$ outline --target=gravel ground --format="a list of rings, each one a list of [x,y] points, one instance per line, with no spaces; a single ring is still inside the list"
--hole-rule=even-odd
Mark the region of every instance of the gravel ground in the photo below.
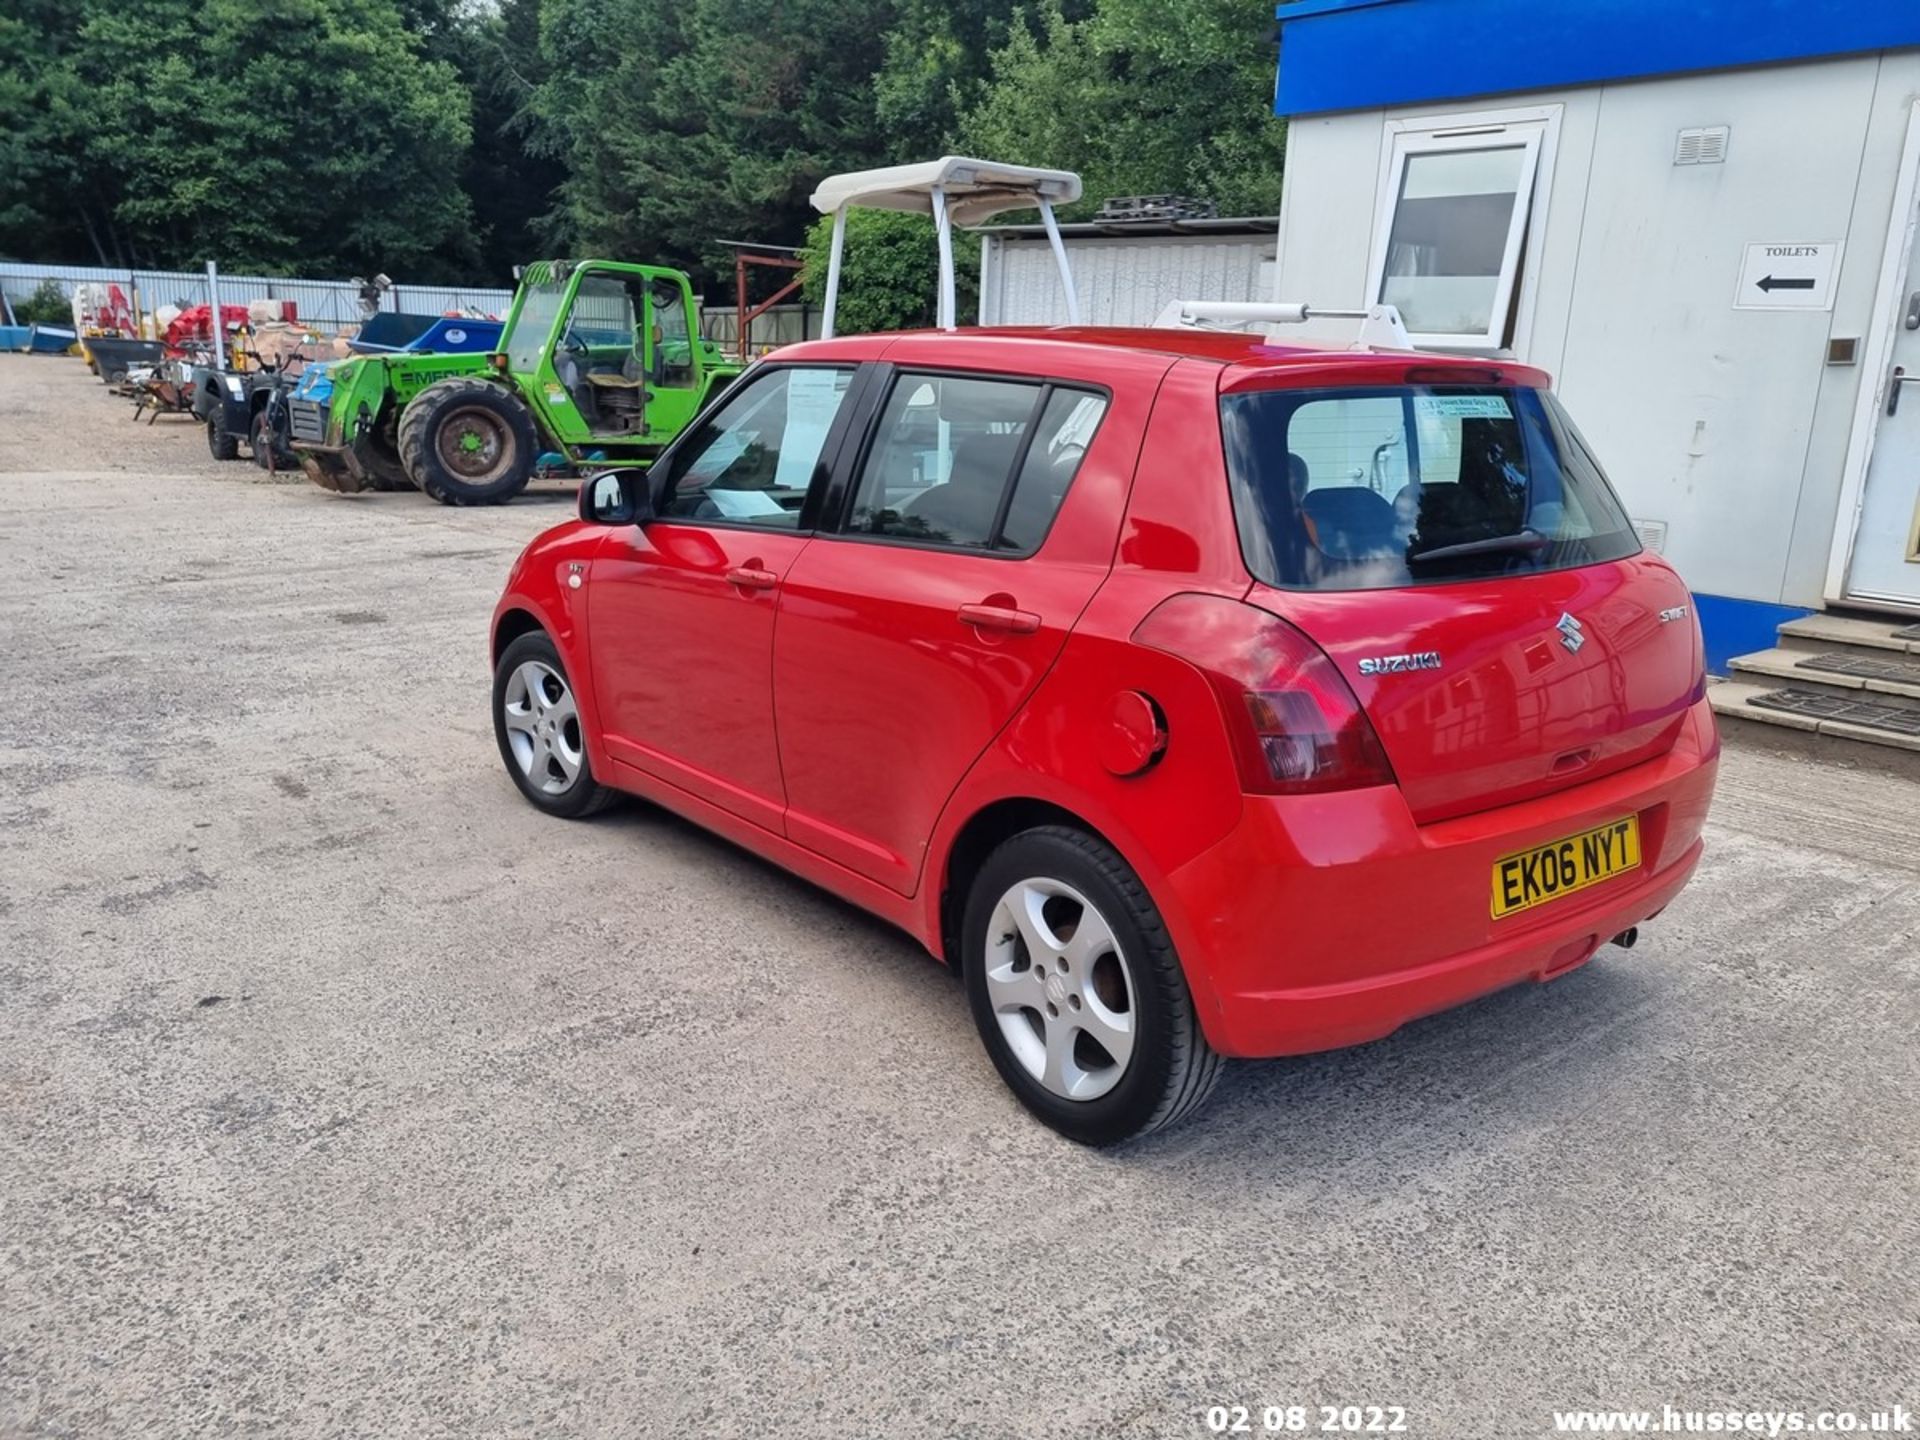
[[[1920,1401],[1920,787],[1910,774],[1773,746],[1730,746],[1701,877],[1636,948],[1339,1054],[1230,1069],[1211,1108],[1185,1129],[1109,1154],[1082,1152],[1024,1118],[978,1049],[958,987],[903,936],[647,806],[575,826],[541,819],[500,774],[486,715],[486,615],[516,547],[565,512],[562,491],[483,512],[444,510],[416,496],[338,497],[211,460],[187,421],[137,426],[75,362],[0,355],[0,623],[10,675],[0,716],[0,1436],[1202,1437],[1210,1406],[1403,1405],[1408,1435],[1446,1440],[1544,1436],[1568,1407],[1881,1408]]]
[[[77,363],[64,357],[0,354],[0,475],[24,475],[72,470],[142,476],[194,474],[239,480],[268,477],[250,465],[243,469],[211,460],[200,423],[187,414],[135,419],[134,401],[114,393]]]

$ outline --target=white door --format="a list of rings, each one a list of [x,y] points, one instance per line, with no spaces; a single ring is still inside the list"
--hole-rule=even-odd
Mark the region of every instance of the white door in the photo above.
[[[1885,396],[1871,422],[1875,426],[1846,587],[1848,598],[1920,607],[1920,245],[1909,245],[1907,269],[1897,294]]]

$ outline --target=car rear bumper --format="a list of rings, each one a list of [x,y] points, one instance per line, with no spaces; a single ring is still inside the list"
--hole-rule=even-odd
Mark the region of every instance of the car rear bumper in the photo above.
[[[1659,913],[1685,886],[1701,854],[1700,835],[1717,772],[1718,739],[1705,702],[1697,704],[1672,751],[1630,770],[1539,799],[1421,827],[1414,822],[1397,790],[1388,787],[1285,800],[1248,797],[1240,824],[1225,840],[1171,875],[1173,925],[1209,1041],[1224,1054],[1252,1057],[1304,1053],[1375,1040],[1415,1019],[1519,982],[1550,979],[1579,966],[1613,937]],[[1642,856],[1639,868],[1504,919],[1491,918],[1491,873],[1498,858],[1630,815],[1639,816]]]

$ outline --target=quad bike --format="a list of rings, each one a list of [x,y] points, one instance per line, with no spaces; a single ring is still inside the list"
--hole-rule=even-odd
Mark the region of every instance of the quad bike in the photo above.
[[[238,459],[244,443],[257,466],[270,472],[299,468],[299,458],[291,448],[289,396],[307,362],[304,356],[292,352],[274,362],[261,355],[252,356],[253,366],[246,369],[196,369],[193,413],[205,423],[211,457],[222,462]]]

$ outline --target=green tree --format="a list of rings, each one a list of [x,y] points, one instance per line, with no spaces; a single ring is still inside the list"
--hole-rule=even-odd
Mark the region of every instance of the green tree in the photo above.
[[[374,267],[427,276],[457,273],[467,260],[471,212],[458,184],[470,137],[469,102],[452,65],[425,59],[392,0],[140,0],[126,7],[101,6],[84,28],[82,74],[92,81],[104,122],[88,147],[120,181],[115,217],[160,264],[214,256],[235,267],[281,268],[297,262],[333,270]]]
[[[991,56],[991,80],[959,121],[963,147],[1009,161],[1076,169],[1086,184],[1085,213],[1110,194],[1182,193],[1215,200],[1224,214],[1273,214],[1279,201],[1286,127],[1272,115],[1272,9],[1264,0],[1188,0],[1174,16],[1156,0],[1100,0],[1091,14],[1077,20],[1056,0],[1043,0],[1016,24],[1006,43]]]
[[[47,65],[28,83],[49,102],[31,126],[45,156],[32,170],[0,176],[0,245],[52,258],[69,250],[77,228],[96,257],[114,264],[191,265],[210,257],[236,268],[344,270],[372,266],[427,278],[455,276],[473,264],[471,210],[459,185],[470,139],[469,100],[454,66],[422,57],[422,37],[408,29],[394,0],[84,0],[15,18]],[[70,211],[78,223],[48,232],[35,227],[35,215]],[[18,63],[0,77],[0,95],[21,89]]]
[[[653,0],[547,0],[540,6],[538,50],[539,69],[526,110],[529,150],[552,166],[558,180],[553,204],[542,223],[552,249],[628,258],[664,256],[659,236],[682,213],[672,172],[657,169],[655,161],[677,136],[693,142],[703,127],[697,114],[668,123],[661,95],[662,77],[689,49],[686,8]],[[635,136],[648,136],[645,156],[633,148]]]
[[[541,0],[499,0],[494,8],[462,12],[465,22],[447,59],[457,67],[473,101],[473,144],[461,182],[476,211],[477,277],[493,284],[507,284],[514,265],[548,253],[547,218],[556,201],[560,175],[536,142],[535,96],[544,72],[540,51]]]
[[[35,257],[83,256],[103,265],[117,262],[101,180],[85,152],[85,136],[90,127],[74,62],[81,22],[70,0],[14,0],[0,15],[0,142],[0,254],[9,251]]]
[[[887,138],[887,159],[895,163],[930,158],[946,150],[954,141],[961,113],[978,102],[986,84],[991,54],[1006,44],[1015,14],[1013,0],[896,0],[892,21],[885,38],[885,58],[873,81],[876,116]]]
[[[42,281],[26,299],[16,303],[12,306],[15,319],[21,325],[45,324],[52,325],[71,325],[72,309],[68,295],[58,282],[49,279]]]
[[[808,223],[807,198],[820,179],[839,170],[880,163],[889,145],[874,105],[873,78],[884,62],[892,0],[788,0],[774,8],[759,0],[552,0],[542,15],[542,57],[548,73],[535,99],[541,143],[565,169],[556,227],[580,249],[676,263],[712,275],[726,267],[725,252],[713,242],[730,239],[791,242]]]
[[[814,220],[807,196],[827,174],[961,150],[1082,171],[1091,207],[1106,194],[1175,191],[1209,196],[1231,213],[1276,208],[1284,128],[1269,113],[1273,63],[1268,0],[1191,0],[1174,11],[1155,0],[923,0],[353,0],[10,0],[0,29],[0,251],[120,265],[191,265],[211,256],[232,267],[344,272],[378,267],[403,278],[501,281],[512,263],[538,253],[593,252],[676,263],[714,280],[731,268],[721,239],[792,243]],[[927,227],[883,225],[864,238],[857,266],[903,277],[931,264]],[[930,306],[931,278],[883,304],[872,323],[916,323]]]
[[[849,215],[843,253],[843,272],[836,316],[836,331],[848,334],[930,327],[935,323],[938,277],[937,239],[931,217],[856,208]],[[816,306],[824,303],[831,244],[832,219],[823,217],[810,226],[803,252],[803,294]],[[978,243],[957,232],[954,247],[958,317],[964,322],[978,310]]]

